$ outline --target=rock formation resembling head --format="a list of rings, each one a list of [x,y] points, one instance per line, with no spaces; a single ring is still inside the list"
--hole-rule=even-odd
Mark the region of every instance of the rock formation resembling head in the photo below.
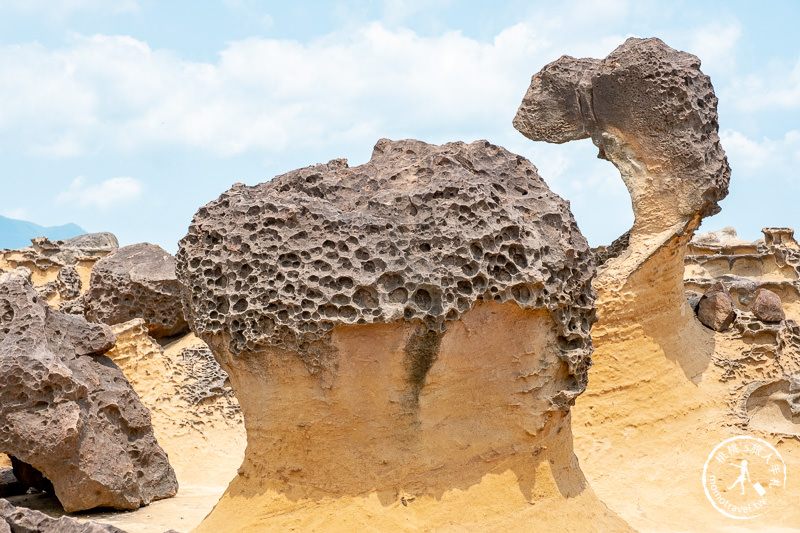
[[[578,398],[572,412],[581,464],[599,495],[635,527],[648,530],[655,522],[667,530],[710,530],[718,528],[719,515],[711,506],[697,507],[704,494],[697,480],[697,466],[707,459],[711,442],[719,442],[745,430],[796,432],[798,418],[793,414],[796,399],[797,349],[800,327],[789,320],[770,322],[781,318],[781,296],[796,292],[780,280],[787,276],[796,280],[787,248],[757,249],[727,237],[691,246],[706,257],[693,257],[684,265],[688,244],[703,218],[719,211],[718,203],[727,193],[730,171],[718,137],[717,101],[709,78],[701,72],[698,57],[672,49],[657,39],[629,39],[603,60],[562,57],[534,75],[513,124],[530,139],[559,143],[590,137],[600,150],[600,156],[615,164],[630,191],[635,219],[632,229],[605,250],[593,286],[597,291],[598,323],[593,327],[594,363],[586,392]],[[776,297],[762,296],[766,320],[758,318],[750,305],[755,298],[754,279],[728,277],[736,270],[766,273]],[[733,300],[722,283],[708,291],[693,310],[684,291],[684,272],[697,274],[713,274],[690,288],[705,290],[720,280],[735,288]],[[798,522],[798,513],[787,492],[786,504],[759,524],[763,529],[787,527]],[[664,472],[670,472],[670,486],[682,488],[664,499]],[[782,242],[788,231],[780,230],[767,239]],[[749,304],[739,298],[750,291]],[[693,510],[675,514],[676,508]]]
[[[471,520],[463,515],[468,497],[488,498],[475,505],[504,524],[523,524],[533,500],[571,496],[578,516],[599,508],[572,457],[568,412],[572,400],[584,389],[591,348],[589,330],[594,319],[593,262],[566,203],[548,189],[530,162],[484,141],[436,146],[417,141],[379,140],[368,163],[350,169],[344,159],[296,170],[254,187],[238,184],[197,212],[177,256],[187,319],[194,332],[207,342],[230,377],[245,419],[249,445],[239,474],[200,530],[212,531],[236,521],[238,530],[338,523],[339,527],[408,528],[406,507],[428,527]],[[515,492],[486,485],[490,471],[514,480]],[[605,508],[591,514],[600,521],[614,520]],[[538,465],[547,465],[549,472],[534,472]]]
[[[700,61],[696,56],[674,50],[657,38],[643,39],[631,38],[604,59],[577,59],[565,56],[548,65],[535,75],[514,120],[514,127],[530,139],[558,143],[590,137],[599,150],[599,156],[614,163],[620,171],[632,198],[635,221],[633,232],[654,234],[676,228],[682,229],[694,220],[692,230],[696,229],[700,219],[720,211],[717,202],[727,195],[730,169],[718,137],[717,102],[709,77],[700,71]]]

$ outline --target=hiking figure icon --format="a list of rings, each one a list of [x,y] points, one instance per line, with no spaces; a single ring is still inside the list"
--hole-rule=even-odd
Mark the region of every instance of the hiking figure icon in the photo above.
[[[741,484],[741,494],[744,495],[745,493],[745,488],[744,484],[745,480],[749,483],[751,483],[748,467],[748,461],[743,459],[739,465],[728,463],[729,465],[739,469],[740,471],[739,475],[732,485],[728,487],[728,490],[732,490],[737,484]]]

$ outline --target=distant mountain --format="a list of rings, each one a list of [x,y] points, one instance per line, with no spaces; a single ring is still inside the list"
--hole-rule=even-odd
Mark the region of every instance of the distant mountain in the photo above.
[[[45,236],[52,240],[67,239],[87,232],[77,225],[72,223],[59,226],[46,227],[30,222],[0,216],[0,249],[15,249],[25,247],[30,245],[30,239],[36,237]]]

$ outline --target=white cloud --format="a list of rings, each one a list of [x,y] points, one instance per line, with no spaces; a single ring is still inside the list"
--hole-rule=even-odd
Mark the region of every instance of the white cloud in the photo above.
[[[782,139],[772,139],[764,137],[760,140],[751,139],[740,132],[733,130],[725,130],[719,135],[735,175],[750,178],[778,177],[783,176],[798,179],[796,170],[800,164],[800,131],[796,130],[787,131]]]
[[[756,112],[766,110],[800,110],[800,56],[793,65],[782,62],[773,62],[767,65],[763,72],[746,76],[735,80],[731,92],[732,99],[738,109],[749,112]]]
[[[498,117],[512,117],[533,72],[562,53],[604,55],[621,42],[622,37],[574,38],[565,46],[534,23],[521,23],[503,30],[488,44],[451,31],[435,37],[423,37],[408,29],[389,29],[380,23],[372,23],[355,30],[325,36],[305,44],[287,40],[254,38],[230,43],[213,63],[184,61],[171,52],[151,49],[146,43],[126,36],[73,36],[66,47],[51,51],[35,43],[0,47],[0,102],[0,146],[37,155],[65,157],[107,150],[135,150],[179,146],[199,148],[225,157],[254,150],[277,154],[288,147],[323,146],[348,138],[371,142],[384,135],[418,135],[425,131],[462,132],[482,138],[497,130]]]
[[[731,70],[735,65],[736,47],[742,34],[741,24],[737,19],[726,23],[716,21],[702,27],[694,29],[691,34],[689,51],[701,58],[703,69],[708,71]]]
[[[89,184],[84,177],[78,177],[72,181],[68,189],[58,194],[55,200],[58,204],[72,203],[82,207],[93,207],[105,210],[137,199],[143,191],[144,187],[140,181],[130,177],[117,177],[108,179],[97,184]]]

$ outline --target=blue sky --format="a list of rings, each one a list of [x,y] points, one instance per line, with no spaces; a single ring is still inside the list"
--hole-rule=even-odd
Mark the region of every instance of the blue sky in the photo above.
[[[770,2],[768,7],[750,2],[663,2],[613,0],[564,2],[512,1],[494,5],[486,1],[404,0],[332,2],[260,2],[252,0],[0,0],[0,214],[49,226],[73,221],[90,231],[113,231],[124,245],[148,240],[174,252],[196,210],[238,181],[253,185],[292,169],[345,156],[353,166],[367,161],[377,138],[415,138],[434,143],[486,139],[531,159],[552,189],[570,201],[581,229],[593,246],[610,242],[633,223],[629,197],[613,165],[598,159],[590,141],[557,145],[530,142],[512,128],[511,121],[533,73],[559,56],[604,57],[629,36],[660,37],[672,47],[698,54],[719,95],[721,137],[733,169],[729,198],[722,202],[722,213],[705,221],[701,232],[733,225],[745,239],[757,239],[763,226],[789,225],[800,229],[800,72],[799,1]]]

